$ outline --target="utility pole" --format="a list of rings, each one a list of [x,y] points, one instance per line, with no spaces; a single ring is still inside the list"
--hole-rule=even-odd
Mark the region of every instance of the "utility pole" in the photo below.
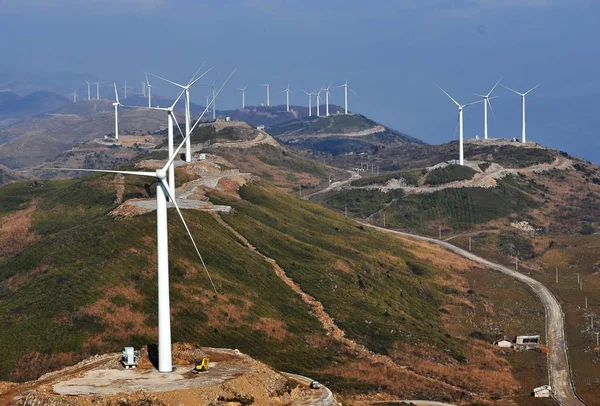
[[[596,332],[596,342],[597,344],[595,345],[600,346],[600,332]]]
[[[558,267],[556,267],[556,284],[560,283],[559,282],[559,274]]]
[[[384,211],[383,216],[383,227],[386,228],[386,215]]]
[[[440,224],[439,229],[439,240],[442,240],[442,228]]]
[[[470,235],[469,238],[469,251],[472,251],[472,239]]]
[[[518,257],[516,254],[515,259],[515,270],[518,271]]]
[[[348,217],[347,202],[345,205],[345,216],[346,218]]]

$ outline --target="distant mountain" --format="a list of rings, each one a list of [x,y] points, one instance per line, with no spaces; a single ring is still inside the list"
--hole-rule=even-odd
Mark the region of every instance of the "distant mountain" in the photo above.
[[[20,99],[21,97],[12,91],[4,90],[5,91],[0,91],[0,104],[4,103],[5,102],[13,102]]]
[[[148,100],[147,96],[137,95],[133,95],[119,101],[126,106],[133,106],[148,107]],[[157,107],[159,106],[165,108],[171,106],[175,101],[175,99],[153,94],[152,97],[152,106]],[[206,107],[193,103],[190,104],[190,109],[193,115],[197,115],[202,113]],[[184,102],[182,97],[174,109],[177,111],[184,111]]]
[[[348,154],[353,155],[371,153],[375,153],[381,149],[392,145],[423,144],[423,142],[415,138],[384,126],[359,114],[337,114],[326,117],[301,117],[268,127],[267,131],[279,141],[288,145],[310,150],[315,153],[326,154],[335,156]]]
[[[45,91],[39,91],[20,98],[15,98],[12,96],[7,96],[13,100],[7,100],[0,104],[0,118],[6,118],[32,116],[57,110],[73,103],[72,101],[63,96],[53,92]]]
[[[286,105],[277,105],[275,106],[248,106],[244,109],[228,110],[217,110],[217,117],[229,117],[236,120],[244,121],[253,126],[265,125],[265,127],[271,127],[284,122],[309,116],[308,107],[294,105],[290,106],[290,112],[286,112]],[[342,111],[342,107],[335,105],[330,105],[329,109],[331,114],[335,114]],[[325,113],[325,106],[320,106],[321,112]],[[312,114],[316,114],[316,107],[313,107]]]

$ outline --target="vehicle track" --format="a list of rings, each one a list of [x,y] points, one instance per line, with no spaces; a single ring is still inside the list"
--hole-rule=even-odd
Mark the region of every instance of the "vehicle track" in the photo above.
[[[572,381],[565,338],[564,321],[564,315],[558,301],[548,288],[539,281],[504,266],[487,260],[455,246],[449,243],[431,238],[383,228],[365,223],[361,224],[387,233],[437,244],[461,256],[484,265],[494,270],[501,272],[527,284],[540,299],[544,306],[546,313],[546,338],[549,351],[548,356],[549,382],[553,389],[553,395],[557,402],[564,406],[581,406],[585,404],[575,392]]]

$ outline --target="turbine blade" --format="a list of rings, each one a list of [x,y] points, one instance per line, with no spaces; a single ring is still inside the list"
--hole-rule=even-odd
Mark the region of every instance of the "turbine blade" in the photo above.
[[[541,86],[542,83],[539,83],[539,84],[532,88],[523,94],[525,95],[529,94],[531,92],[540,86]]]
[[[177,203],[175,196],[171,196],[170,189],[169,191],[169,186],[165,179],[161,179],[162,182],[169,197],[169,199],[173,204],[187,232],[201,262],[215,292],[218,294],[218,292],[210,274],[208,270],[201,254],[197,246],[190,230],[187,224]]]
[[[498,81],[490,91],[487,95],[489,97],[496,88],[500,83],[503,79],[505,77],[501,77]]]
[[[490,110],[495,117],[495,113],[492,106],[491,99],[488,99],[487,102],[488,107],[489,105]]]
[[[206,61],[204,61],[200,67],[197,70],[194,74],[189,83],[188,81],[188,86],[191,86],[191,82],[196,78],[196,76],[202,69],[206,63]]]
[[[484,95],[476,93],[472,93],[473,95],[478,96],[483,98],[487,98],[489,96],[485,95]]]
[[[223,84],[219,89],[215,95],[205,108],[200,116],[190,130],[190,133],[186,135],[184,139],[177,149],[176,149],[163,168],[165,171],[168,169],[187,140],[191,135],[206,113],[217,97],[233,75],[237,69],[236,67],[230,74]]]
[[[184,89],[179,95],[175,101],[171,106],[171,108],[172,110],[179,101],[184,94],[185,92],[185,87]]]
[[[512,92],[521,96],[525,95],[513,89],[508,87],[501,84],[500,86],[501,86],[510,91],[512,91]]]
[[[108,173],[113,173],[118,174],[138,176],[144,176],[156,178],[157,176],[155,172],[131,171],[108,170],[92,169],[85,169],[63,168],[37,168],[40,170],[57,170],[64,171],[85,172]]]
[[[462,106],[463,108],[466,107],[480,103],[481,103],[486,99],[484,99],[474,102],[466,104]]]
[[[459,103],[453,98],[443,89],[438,85],[435,83],[433,84],[437,87],[448,97],[458,106],[460,107],[460,103]]]
[[[149,82],[148,73],[145,73],[146,80],[147,86],[151,86]]]
[[[114,85],[115,95],[117,105],[118,104],[120,104],[118,94],[116,83],[117,82],[113,83]]]
[[[148,73],[148,75],[152,76],[159,79],[172,84],[181,88],[185,88],[185,86],[162,77],[151,73]]]
[[[216,65],[210,68],[205,72],[200,75],[200,76],[196,78],[188,84],[188,88],[192,87],[194,85],[203,77],[215,68]]]
[[[173,119],[179,131],[183,138],[185,138],[185,136],[179,124],[177,119],[176,118],[175,114],[171,111],[169,111],[169,113]]]

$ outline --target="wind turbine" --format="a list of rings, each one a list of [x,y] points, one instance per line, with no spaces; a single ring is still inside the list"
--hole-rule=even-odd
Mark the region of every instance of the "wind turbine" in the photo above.
[[[290,110],[290,93],[292,93],[290,89],[290,85],[289,83],[286,89],[281,92],[286,92],[286,111],[289,112]]]
[[[242,88],[238,88],[242,93],[242,110],[245,109],[245,91],[247,87],[248,86],[246,86]]]
[[[490,91],[490,92],[485,95],[475,93],[474,95],[484,98],[484,139],[488,139],[488,107],[492,112],[493,114],[493,109],[490,101],[490,97],[492,93],[500,83],[503,78],[501,78],[494,86]]]
[[[183,85],[164,78],[150,73],[150,75],[174,85],[182,89],[185,95],[185,121],[186,135],[189,134],[191,123],[191,114],[190,107],[191,103],[190,98],[190,91],[191,87],[195,85],[200,79],[214,68],[211,68],[198,77],[196,77],[199,71],[199,70],[195,73],[193,78],[187,85]],[[192,159],[191,158],[191,140],[192,139],[188,138],[186,143],[185,154],[185,161],[189,163]]]
[[[78,91],[74,90],[73,95],[73,102],[76,103],[77,103],[77,92]]]
[[[86,169],[60,168],[47,168],[51,170],[64,170],[128,175],[153,178],[157,180],[156,203],[157,229],[158,300],[158,370],[165,373],[173,371],[172,358],[170,304],[169,276],[168,243],[167,197],[169,197],[178,214],[213,287],[214,291],[217,292],[216,288],[188,226],[177,203],[175,195],[170,192],[171,188],[167,180],[167,170],[173,163],[186,141],[185,138],[177,149],[172,153],[164,166],[154,172]],[[193,127],[192,131],[198,124],[208,109],[208,105]],[[219,90],[220,92],[233,74],[235,69]]]
[[[308,94],[308,116],[311,117],[312,115],[312,97],[313,93],[311,92],[310,94],[309,92],[303,91],[307,96]]]
[[[148,107],[150,108],[152,107],[151,102],[151,89],[152,87],[149,81],[148,75],[149,74],[145,73],[146,79],[146,86],[148,90]]]
[[[215,88],[216,82],[213,82],[212,86],[211,84],[212,92],[212,113],[213,121],[217,120],[216,119],[216,99]]]
[[[267,107],[270,106],[270,83],[266,83],[268,84],[263,84],[261,85],[266,87],[266,105]]]
[[[117,87],[116,83],[114,83],[115,97],[115,102],[113,103],[115,114],[115,140],[119,141],[118,140],[119,131],[118,120],[118,108],[121,104],[119,100],[118,94]]]
[[[316,113],[317,117],[320,117],[320,107],[321,99],[320,95],[323,90],[323,88],[321,88],[317,90],[319,91],[312,92],[316,95]]]
[[[464,130],[463,111],[465,107],[483,102],[483,100],[462,105],[453,98],[444,90],[439,86],[435,84],[441,91],[455,103],[458,108],[459,120],[459,163],[461,166],[464,165],[464,150],[463,146],[464,134]]]
[[[123,88],[124,90],[124,99],[128,98],[127,97],[127,82],[125,79],[125,83]]]
[[[100,100],[100,95],[99,88],[100,82],[98,82],[100,81],[96,82],[96,100]]]
[[[345,83],[337,87],[339,88],[343,87],[344,89],[345,110],[345,112],[346,116],[348,113],[348,90],[349,90],[355,95],[358,97],[359,97],[356,93],[349,85],[347,80]]]
[[[522,143],[526,143],[526,96],[531,92],[541,85],[543,83],[540,83],[534,87],[524,93],[521,93],[515,90],[510,88],[503,85],[502,86],[508,90],[509,90],[521,96],[522,102]]]
[[[86,81],[88,88],[88,101],[91,101],[91,83],[86,80]]]
[[[141,83],[141,88],[142,96],[145,97],[146,95],[146,84],[143,80]]]
[[[332,85],[332,83],[330,83],[330,85],[326,88],[322,89],[325,91],[326,101],[326,116],[328,117],[330,116],[329,109],[329,102],[330,92],[329,90]]]

